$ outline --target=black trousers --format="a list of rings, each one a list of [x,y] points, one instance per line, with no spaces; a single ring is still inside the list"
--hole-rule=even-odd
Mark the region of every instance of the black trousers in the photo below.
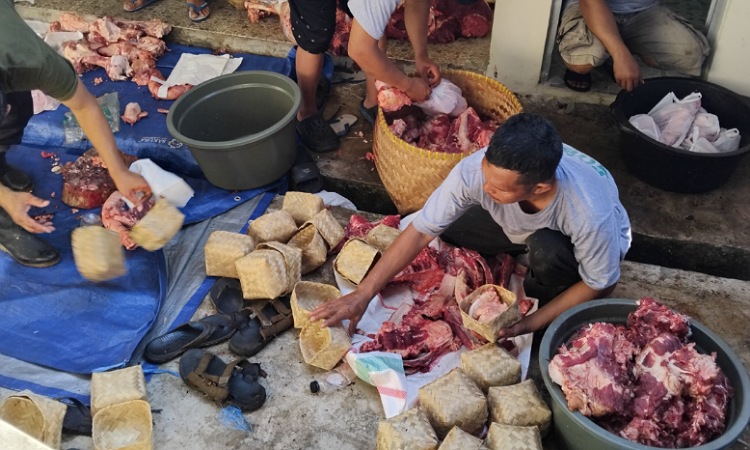
[[[474,250],[485,256],[493,256],[499,253],[507,253],[515,256],[523,253],[527,254],[529,269],[523,284],[527,296],[539,299],[542,305],[574,284],[581,280],[578,270],[578,263],[575,257],[571,240],[560,232],[548,229],[542,229],[535,232],[528,237],[525,245],[513,244],[486,210],[478,206],[474,206],[455,222],[442,234],[441,238],[450,244]]]
[[[10,106],[10,111],[4,117],[0,117],[0,152],[4,152],[12,145],[21,144],[24,130],[33,115],[33,102],[30,91],[4,93],[6,103]]]

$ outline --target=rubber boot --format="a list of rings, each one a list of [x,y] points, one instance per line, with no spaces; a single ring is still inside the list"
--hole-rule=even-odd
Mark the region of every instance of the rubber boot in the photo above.
[[[45,241],[15,224],[6,211],[0,208],[0,249],[8,254],[20,264],[31,267],[40,268],[48,267],[54,265],[60,261],[60,254],[55,248]]]
[[[6,156],[4,151],[0,151],[0,183],[14,191],[21,192],[30,192],[33,187],[33,182],[30,176],[24,172],[17,169],[9,165],[6,161]]]

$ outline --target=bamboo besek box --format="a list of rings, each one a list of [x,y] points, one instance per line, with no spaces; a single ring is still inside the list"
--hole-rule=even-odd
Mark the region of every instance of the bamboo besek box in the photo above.
[[[483,285],[464,298],[458,301],[461,312],[463,324],[466,328],[475,332],[480,335],[488,341],[493,343],[497,341],[497,335],[499,330],[518,322],[521,318],[518,304],[516,300],[516,296],[510,291],[500,286],[494,285]],[[495,291],[500,301],[508,307],[505,311],[488,321],[482,321],[474,319],[471,314],[475,302],[481,301],[483,297],[493,293],[490,291]]]
[[[437,434],[441,438],[445,437],[452,427],[456,426],[469,433],[475,433],[483,427],[488,418],[487,400],[477,385],[460,369],[456,368],[444,376],[420,388],[418,395],[420,405],[424,410]]]
[[[517,383],[521,381],[521,363],[506,351],[494,343],[489,343],[477,349],[470,351],[461,354],[461,368],[480,388],[486,394],[489,388],[495,386],[503,386]]]
[[[306,274],[316,269],[325,263],[327,259],[327,245],[315,226],[311,223],[302,226],[296,234],[289,240],[288,245],[299,248],[302,252],[301,273]]]
[[[253,238],[245,234],[231,232],[219,230],[211,234],[206,242],[204,250],[207,275],[220,277],[239,278],[236,268],[235,261],[255,250],[256,244]]]
[[[327,301],[337,299],[342,295],[339,289],[332,285],[307,281],[299,281],[294,288],[291,297],[291,308],[293,313],[294,327],[300,329],[309,323],[309,315],[311,311],[321,304]]]
[[[442,442],[438,450],[486,450],[482,440],[454,426]]]
[[[97,282],[109,280],[124,275],[127,271],[125,265],[125,254],[119,236],[116,232],[97,226],[85,226],[73,230],[71,236],[71,243],[75,265],[81,276],[91,281]]]
[[[153,450],[153,430],[151,410],[149,403],[142,400],[133,400],[127,402],[111,405],[98,411],[93,417],[92,436],[96,450]]]
[[[282,295],[291,293],[296,283],[301,280],[302,251],[298,248],[277,242],[272,241],[258,244],[257,249],[260,250],[269,249],[277,251],[281,254],[285,262],[287,285]]]
[[[288,211],[298,226],[313,218],[319,211],[326,208],[322,198],[317,195],[303,192],[290,191],[285,194],[282,206],[282,210]]]
[[[239,259],[235,263],[241,286],[243,298],[248,300],[259,299],[274,299],[286,292],[288,284],[286,263],[282,254],[276,250],[270,249],[262,249],[254,251]]]
[[[294,220],[288,211],[280,210],[279,211],[271,212],[265,214],[252,221],[247,230],[247,234],[254,238],[256,243],[260,243],[270,241],[275,241],[285,243],[297,232],[297,226]]]
[[[0,419],[10,424],[37,440],[55,449],[60,448],[63,423],[67,408],[65,404],[33,393],[29,391],[23,391],[6,398],[0,406]]]
[[[382,224],[379,224],[369,231],[365,237],[365,241],[372,246],[376,248],[381,252],[385,252],[401,233],[399,229]]]
[[[322,321],[307,323],[300,333],[300,347],[304,360],[306,363],[325,370],[330,370],[334,368],[351,347],[351,342],[347,333],[341,326],[327,327],[321,327]]]
[[[380,257],[380,252],[374,247],[359,239],[349,239],[344,245],[333,263],[335,271],[344,278],[357,285],[361,282]]]
[[[485,443],[489,450],[543,450],[541,436],[538,428],[534,426],[515,426],[493,423],[490,426],[487,438]]]
[[[97,372],[92,374],[91,379],[91,408],[92,416],[97,414],[97,412],[109,406],[134,400],[140,400],[147,401],[146,381],[140,364],[121,369],[105,372]]]
[[[129,235],[134,242],[143,248],[149,251],[155,251],[162,248],[179,232],[183,225],[185,216],[174,206],[165,199],[159,199],[156,203],[136,225],[129,231]]]
[[[329,252],[338,246],[340,242],[345,238],[345,230],[328,209],[323,209],[307,222],[312,224],[316,227],[328,246],[328,250]]]
[[[424,412],[417,408],[413,408],[403,413],[387,420],[381,420],[378,425],[377,442],[376,450],[434,450],[438,448],[439,441]]]
[[[501,424],[517,426],[537,426],[542,436],[546,434],[549,427],[552,415],[551,411],[541,397],[532,380],[528,379],[516,385],[493,387],[489,388],[488,398],[490,403],[490,416],[492,421]]]

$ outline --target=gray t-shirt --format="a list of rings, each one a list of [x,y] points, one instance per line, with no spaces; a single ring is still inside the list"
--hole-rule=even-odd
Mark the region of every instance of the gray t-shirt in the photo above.
[[[487,210],[513,243],[523,244],[528,236],[538,230],[546,228],[558,231],[571,238],[575,256],[579,264],[579,273],[585,284],[594,289],[602,289],[614,284],[620,277],[620,264],[631,244],[631,230],[628,216],[618,197],[618,191],[613,179],[607,170],[594,159],[565,144],[562,159],[556,171],[557,193],[549,205],[539,212],[531,214],[523,212],[518,203],[508,204],[498,204],[483,191],[484,178],[480,168],[486,148],[465,158],[455,166],[446,179],[430,197],[423,208],[415,217],[413,224],[417,231],[433,236],[438,236],[454,221],[473,205],[478,205]]]
[[[367,33],[376,40],[379,40],[384,34],[387,25],[393,13],[399,5],[400,0],[349,0],[348,6],[354,18]]]
[[[659,0],[604,0],[614,14],[628,14],[642,11],[659,4]],[[566,6],[579,3],[579,0],[569,0]]]

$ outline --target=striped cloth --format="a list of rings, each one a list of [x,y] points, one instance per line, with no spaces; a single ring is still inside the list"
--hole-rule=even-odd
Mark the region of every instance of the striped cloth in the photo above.
[[[376,387],[380,395],[386,418],[390,418],[399,414],[406,409],[407,393],[407,383],[401,355],[385,352],[355,353],[351,350],[346,356],[347,361],[354,371],[358,378],[371,385]]]

